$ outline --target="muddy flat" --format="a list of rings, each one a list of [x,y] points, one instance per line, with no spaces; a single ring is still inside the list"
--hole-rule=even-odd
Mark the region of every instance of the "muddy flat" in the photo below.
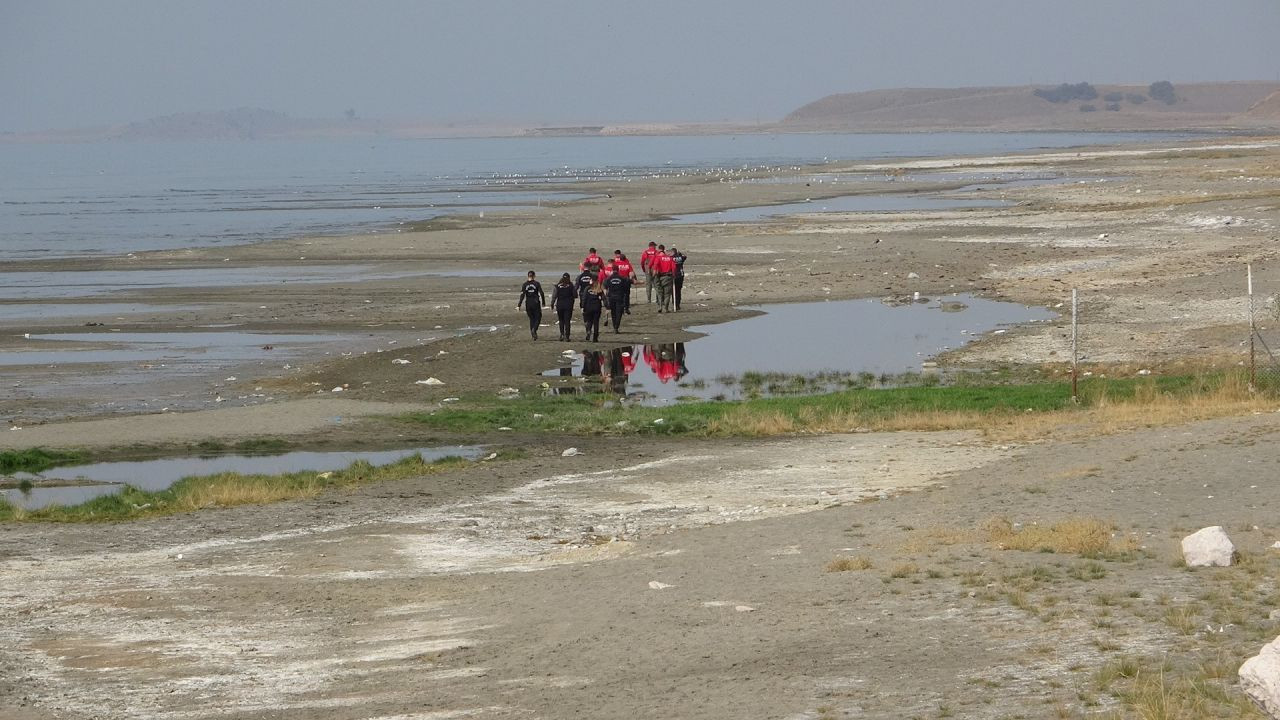
[[[507,436],[495,431],[467,441],[524,448],[522,458],[302,500],[118,524],[0,524],[0,716],[19,718],[117,718],[773,717],[826,718],[1136,716],[1145,679],[1163,670],[1177,688],[1222,686],[1198,717],[1250,715],[1231,681],[1236,666],[1279,632],[1274,473],[1278,416],[1270,408],[1248,416],[1149,428],[1140,420],[1099,433],[1005,441],[969,431],[834,434],[761,440]],[[1279,145],[1272,139],[1231,138],[1192,143],[823,168],[853,179],[829,187],[668,177],[587,189],[592,196],[545,212],[444,219],[395,235],[307,238],[242,247],[140,254],[130,259],[21,263],[22,271],[350,265],[381,267],[377,277],[256,287],[134,289],[111,302],[154,305],[87,328],[82,318],[47,312],[22,328],[0,313],[0,352],[38,351],[25,335],[102,332],[63,351],[114,350],[109,333],[173,333],[229,324],[235,332],[341,335],[347,343],[277,358],[277,344],[199,374],[176,373],[167,361],[7,367],[0,448],[178,448],[202,441],[272,436],[298,445],[423,444],[426,435],[388,417],[514,386],[530,393],[576,344],[529,340],[512,279],[532,266],[546,279],[573,268],[588,245],[637,253],[652,239],[689,253],[682,312],[657,314],[639,292],[632,316],[593,349],[685,341],[694,363],[699,339],[687,329],[746,317],[757,304],[964,294],[1039,306],[1054,318],[981,335],[938,359],[948,368],[1055,365],[1068,357],[1071,337],[1061,306],[1080,291],[1081,351],[1095,373],[1240,365],[1248,344],[1245,266],[1251,263],[1260,306],[1279,290],[1274,230],[1280,219]],[[743,223],[648,225],[661,217],[867,193],[947,192],[972,180],[928,180],[930,172],[1009,172],[1072,178],[1038,186],[983,182],[966,196],[1008,206],[803,214]],[[1102,553],[1010,549],[996,528],[1048,528],[1072,517],[1097,519],[1120,550]],[[1245,559],[1234,568],[1190,571],[1179,564],[1178,540],[1207,524],[1226,527]]]

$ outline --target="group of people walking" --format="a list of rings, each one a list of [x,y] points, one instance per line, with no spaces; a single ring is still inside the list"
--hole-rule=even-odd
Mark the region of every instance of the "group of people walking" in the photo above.
[[[659,313],[680,310],[686,256],[673,246],[669,249],[654,241],[640,255],[640,275],[622,250],[616,250],[607,263],[592,247],[579,266],[580,273],[575,280],[570,273],[564,273],[552,289],[550,307],[556,313],[561,341],[570,341],[574,304],[580,305],[588,343],[598,341],[600,325],[604,311],[609,310],[608,322],[617,334],[620,330],[623,316],[631,313],[631,290],[635,284],[642,283],[646,286],[648,303],[653,303],[655,288]],[[532,339],[537,341],[543,306],[547,304],[547,296],[538,280],[535,271],[529,271],[526,280],[521,287],[517,310],[523,308],[528,315]]]

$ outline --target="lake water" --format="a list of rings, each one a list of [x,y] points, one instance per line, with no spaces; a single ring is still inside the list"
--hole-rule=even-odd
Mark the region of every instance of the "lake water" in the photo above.
[[[117,492],[126,484],[148,491],[163,490],[184,477],[204,476],[227,473],[272,475],[305,471],[328,471],[342,469],[361,459],[375,466],[389,464],[416,454],[428,462],[448,456],[459,456],[471,459],[479,457],[482,448],[475,446],[453,446],[374,451],[318,452],[301,451],[276,455],[191,457],[97,463],[48,469],[37,474],[20,473],[15,477],[33,480],[38,485],[27,493],[15,489],[2,491],[3,497],[12,504],[30,510],[55,505],[73,505]],[[93,483],[52,487],[39,487],[41,481]]]
[[[281,237],[363,231],[394,231],[406,223],[449,214],[527,207],[580,196],[547,191],[546,184],[598,179],[618,181],[659,174],[711,173],[898,157],[1007,153],[1045,148],[1176,140],[1189,136],[1161,133],[914,133],[910,134],[761,134],[700,136],[291,141],[52,144],[0,144],[0,261],[240,244]]]
[[[786,393],[770,393],[768,377],[753,390],[761,394],[790,394],[797,389],[791,382],[797,376],[813,378],[827,373],[835,381],[856,373],[893,374],[922,370],[922,363],[937,355],[1012,325],[1051,320],[1058,316],[1048,309],[963,295],[958,295],[901,304],[888,304],[876,299],[769,305],[750,308],[764,313],[721,324],[690,327],[706,336],[689,342],[584,351],[565,356],[560,368],[545,372],[552,389],[581,387],[636,397],[643,401],[669,402],[681,397],[739,399],[752,395],[753,388],[742,380],[748,374],[777,375]],[[832,389],[830,382],[817,382],[806,391],[819,392]],[[575,377],[586,377],[589,383],[579,384]]]

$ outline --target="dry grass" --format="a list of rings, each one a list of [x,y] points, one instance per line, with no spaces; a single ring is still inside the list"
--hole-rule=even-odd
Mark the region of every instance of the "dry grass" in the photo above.
[[[1033,525],[1017,528],[1006,518],[999,517],[988,520],[982,527],[988,541],[997,545],[1000,549],[1075,554],[1084,557],[1107,557],[1128,555],[1137,549],[1137,543],[1131,538],[1117,537],[1114,524],[1090,517],[1072,517],[1051,525]]]
[[[1164,393],[1153,383],[1139,383],[1128,397],[1111,396],[1105,390],[1088,400],[1086,406],[1035,412],[988,410],[916,409],[890,413],[873,413],[852,403],[839,407],[807,407],[791,413],[743,405],[708,422],[707,434],[761,437],[802,433],[842,433],[860,429],[875,431],[923,431],[974,430],[997,442],[1026,441],[1049,437],[1068,439],[1114,434],[1139,428],[1178,425],[1202,420],[1276,410],[1275,397],[1251,391],[1244,373],[1227,373],[1209,388],[1195,392]],[[1109,368],[1108,372],[1123,376],[1125,368]]]
[[[874,567],[871,559],[862,555],[857,556],[838,556],[827,563],[824,567],[825,572],[841,572],[861,570],[866,570]]]

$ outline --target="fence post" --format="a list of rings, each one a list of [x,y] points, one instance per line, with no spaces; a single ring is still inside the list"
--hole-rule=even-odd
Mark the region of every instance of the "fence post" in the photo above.
[[[1250,336],[1249,341],[1249,391],[1255,390],[1256,384],[1256,354],[1255,349],[1256,323],[1254,309],[1254,302],[1251,264],[1247,264],[1247,287]]]
[[[1078,346],[1077,342],[1078,334],[1078,310],[1077,289],[1072,288],[1071,311],[1071,326],[1072,330],[1071,337],[1071,364],[1071,380],[1072,384],[1071,389],[1071,398],[1074,403],[1079,403],[1078,392]]]

